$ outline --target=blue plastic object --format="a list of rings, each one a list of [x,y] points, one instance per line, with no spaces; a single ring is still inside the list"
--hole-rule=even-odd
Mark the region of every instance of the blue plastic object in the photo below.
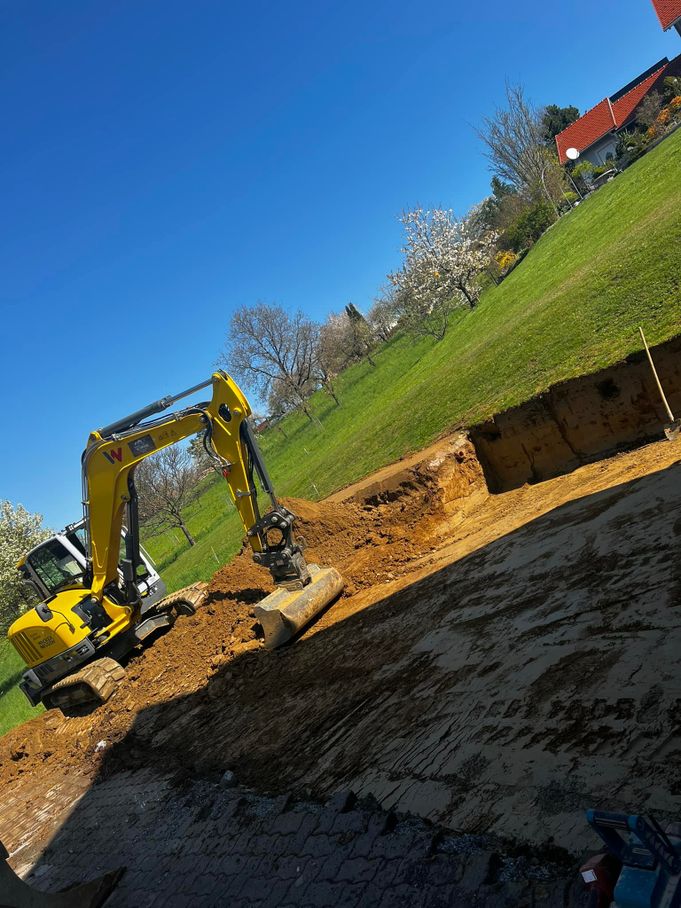
[[[608,849],[623,865],[614,893],[616,908],[681,908],[681,842],[678,836],[671,836],[651,817],[588,810],[586,814],[589,823],[605,843]]]

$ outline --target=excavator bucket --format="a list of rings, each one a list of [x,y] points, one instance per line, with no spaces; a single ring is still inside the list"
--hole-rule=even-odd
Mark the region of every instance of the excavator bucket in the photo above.
[[[344,581],[336,568],[322,568],[314,564],[309,564],[308,568],[312,579],[309,584],[300,590],[279,589],[269,595],[256,606],[254,611],[264,630],[265,647],[273,649],[289,641],[340,594],[344,587]]]
[[[123,869],[116,870],[94,880],[58,893],[49,893],[36,890],[21,879],[7,863],[8,853],[0,842],[0,908],[100,908],[114,889],[123,873]]]

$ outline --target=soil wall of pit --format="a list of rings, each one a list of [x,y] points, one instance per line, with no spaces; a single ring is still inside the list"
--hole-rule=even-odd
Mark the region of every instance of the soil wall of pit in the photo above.
[[[592,374],[557,384],[523,404],[500,413],[485,422],[472,427],[470,434],[490,492],[503,492],[570,472],[580,466],[662,438],[668,420],[644,350],[630,355],[625,361]],[[681,335],[651,349],[653,358],[672,411],[681,417]]]

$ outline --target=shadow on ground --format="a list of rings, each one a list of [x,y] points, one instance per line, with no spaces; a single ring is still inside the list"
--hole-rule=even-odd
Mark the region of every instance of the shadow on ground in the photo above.
[[[681,466],[677,465],[562,506],[381,601],[278,652],[250,651],[210,672],[202,689],[139,712],[125,738],[106,748],[97,779],[52,840],[35,873],[48,866],[47,879],[64,883],[83,861],[74,862],[74,852],[89,857],[87,867],[109,869],[124,857],[142,904],[173,904],[161,876],[178,874],[175,886],[197,866],[209,866],[213,887],[221,885],[210,855],[252,834],[220,816],[223,774],[230,769],[242,785],[268,795],[323,800],[342,790],[373,798],[371,812],[402,811],[474,836],[491,834],[531,843],[523,854],[536,867],[554,857],[554,843],[578,853],[592,845],[582,813],[587,806],[653,813],[676,820],[681,797],[681,684],[677,667],[681,572],[677,556],[681,494]],[[531,904],[521,900],[502,902],[499,894],[514,875],[487,866],[479,880],[481,901],[460,904]],[[260,825],[263,875],[279,879],[268,863],[275,841],[298,834]],[[261,904],[327,904],[293,888],[297,874],[279,900],[265,893]],[[204,880],[184,904],[221,904],[219,892]],[[260,879],[258,865],[249,863],[241,897],[231,892],[229,904],[252,904],[246,881]],[[347,882],[360,887],[371,870],[358,863]],[[141,885],[151,879],[165,900],[155,901]],[[483,885],[494,883],[497,901],[484,902]],[[202,786],[204,803],[194,810],[192,786]],[[357,888],[353,904],[378,904],[376,892],[368,902]],[[509,846],[497,845],[495,853],[510,855]],[[319,878],[316,882],[340,883],[342,878]],[[153,854],[145,845],[148,836],[156,843]],[[421,856],[426,864],[436,852],[427,850]],[[272,817],[289,815],[278,806]]]

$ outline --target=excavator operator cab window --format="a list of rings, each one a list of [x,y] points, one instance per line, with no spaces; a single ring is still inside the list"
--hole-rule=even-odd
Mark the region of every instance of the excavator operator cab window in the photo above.
[[[52,595],[61,588],[75,584],[83,578],[84,570],[71,553],[56,539],[50,539],[32,553],[28,558],[28,562],[40,580]]]
[[[86,557],[86,533],[84,525],[82,525],[77,527],[66,535],[68,539],[74,547],[80,551]]]

